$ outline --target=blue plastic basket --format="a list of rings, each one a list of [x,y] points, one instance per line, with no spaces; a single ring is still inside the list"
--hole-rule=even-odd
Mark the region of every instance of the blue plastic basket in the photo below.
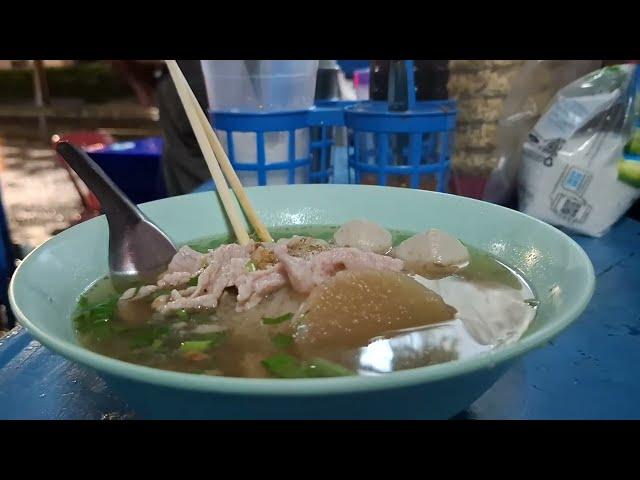
[[[361,103],[345,109],[345,122],[352,134],[353,147],[349,156],[349,179],[351,183],[359,183],[398,186],[436,190],[442,192],[447,192],[450,173],[450,160],[456,120],[456,101],[436,101],[420,102],[416,101],[413,73],[413,61],[405,61],[407,71],[408,107],[405,111],[390,111],[388,103],[375,101]]]
[[[220,135],[231,162],[246,186],[284,183],[326,183],[343,181],[334,177],[334,165],[342,158],[336,158],[335,129],[347,127],[348,146],[344,154],[345,167],[349,166],[349,176],[344,181],[359,183],[393,184],[415,188],[428,188],[446,192],[450,168],[451,147],[456,115],[456,104],[452,101],[416,102],[413,74],[413,61],[407,61],[407,87],[409,91],[409,108],[402,112],[390,112],[386,102],[333,101],[319,102],[308,111],[254,113],[210,112],[212,123]],[[268,136],[274,134],[286,134],[287,152],[274,161],[267,152]],[[237,134],[255,136],[255,141],[246,136],[243,142],[237,142]],[[239,154],[240,145],[251,150]],[[425,180],[432,177],[434,185],[425,184]],[[255,148],[251,147],[251,141],[255,142]]]
[[[220,139],[223,144],[231,162],[245,186],[281,183],[308,183],[311,177],[310,166],[310,146],[301,146],[299,140],[308,134],[308,111],[292,111],[286,112],[252,113],[210,112],[211,121],[217,131],[223,133]],[[270,156],[266,148],[270,135],[281,135],[286,138],[286,158],[275,161]],[[238,148],[235,138],[236,134],[255,134],[255,151],[248,156],[239,155]]]
[[[311,128],[311,168],[310,179],[311,183],[324,183],[335,182],[334,171],[334,166],[336,159],[335,141],[336,129],[345,127],[345,108],[358,104],[358,101],[320,101],[308,113],[308,124]]]
[[[401,113],[389,112],[386,102],[369,102],[346,110],[346,124],[353,134],[353,149],[349,156],[350,178],[351,183],[365,183],[433,189],[443,192],[447,190],[447,184],[450,173],[450,156],[456,117],[455,102],[449,101],[416,103],[413,110]]]

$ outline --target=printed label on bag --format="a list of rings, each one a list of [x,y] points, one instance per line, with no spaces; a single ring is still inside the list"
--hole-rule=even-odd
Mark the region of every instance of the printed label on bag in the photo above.
[[[587,218],[592,209],[583,198],[575,196],[569,196],[562,193],[556,195],[552,203],[552,209],[559,217],[568,222],[573,223],[583,223]]]
[[[568,192],[582,196],[587,188],[592,179],[592,175],[589,171],[569,165],[566,165],[557,183],[554,188],[553,193],[557,192],[560,188]]]
[[[530,133],[528,138],[528,142],[524,143],[523,154],[528,158],[542,164],[547,167],[553,167],[554,160],[558,153],[565,144],[565,140],[561,138],[557,138],[546,140],[533,133]]]
[[[588,171],[569,165],[567,165],[563,170],[562,174],[559,178],[550,196],[551,200],[551,207],[555,214],[566,221],[573,223],[581,223],[586,220],[592,208],[582,197],[586,190],[592,178],[592,174]]]

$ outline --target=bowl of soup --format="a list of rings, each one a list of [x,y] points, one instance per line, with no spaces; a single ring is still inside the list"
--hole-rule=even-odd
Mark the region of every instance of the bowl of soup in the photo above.
[[[208,419],[441,419],[453,417],[482,395],[521,355],[545,344],[575,320],[590,302],[595,283],[593,268],[584,251],[566,235],[545,223],[501,206],[446,194],[397,188],[344,185],[296,185],[248,188],[248,194],[275,241],[238,245],[229,233],[223,209],[215,193],[198,193],[144,204],[140,208],[181,248],[156,282],[115,292],[108,278],[108,224],[102,216],[64,231],[32,252],[17,268],[10,286],[10,300],[19,322],[38,340],[56,352],[96,372],[143,418]]]

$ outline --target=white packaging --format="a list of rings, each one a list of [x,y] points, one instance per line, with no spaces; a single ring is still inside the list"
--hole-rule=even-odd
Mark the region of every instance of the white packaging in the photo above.
[[[602,236],[625,212],[640,195],[640,190],[618,180],[618,163],[623,157],[623,150],[630,137],[631,126],[634,120],[633,108],[635,66],[625,65],[606,68],[590,74],[560,90],[549,108],[536,124],[523,145],[522,164],[519,173],[519,199],[521,211],[552,224],[565,227],[576,232],[596,237]]]

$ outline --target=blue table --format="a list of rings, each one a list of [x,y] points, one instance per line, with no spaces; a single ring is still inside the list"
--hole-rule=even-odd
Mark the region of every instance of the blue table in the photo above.
[[[636,372],[640,361],[640,253],[640,222],[625,218],[609,234],[600,239],[574,237],[590,256],[597,275],[597,286],[593,300],[581,318],[570,328],[544,348],[530,353],[505,374],[493,387],[457,418],[486,419],[640,419],[640,375]],[[114,396],[99,377],[51,352],[18,326],[9,336],[0,339],[0,419],[98,419],[137,418],[124,402]]]

